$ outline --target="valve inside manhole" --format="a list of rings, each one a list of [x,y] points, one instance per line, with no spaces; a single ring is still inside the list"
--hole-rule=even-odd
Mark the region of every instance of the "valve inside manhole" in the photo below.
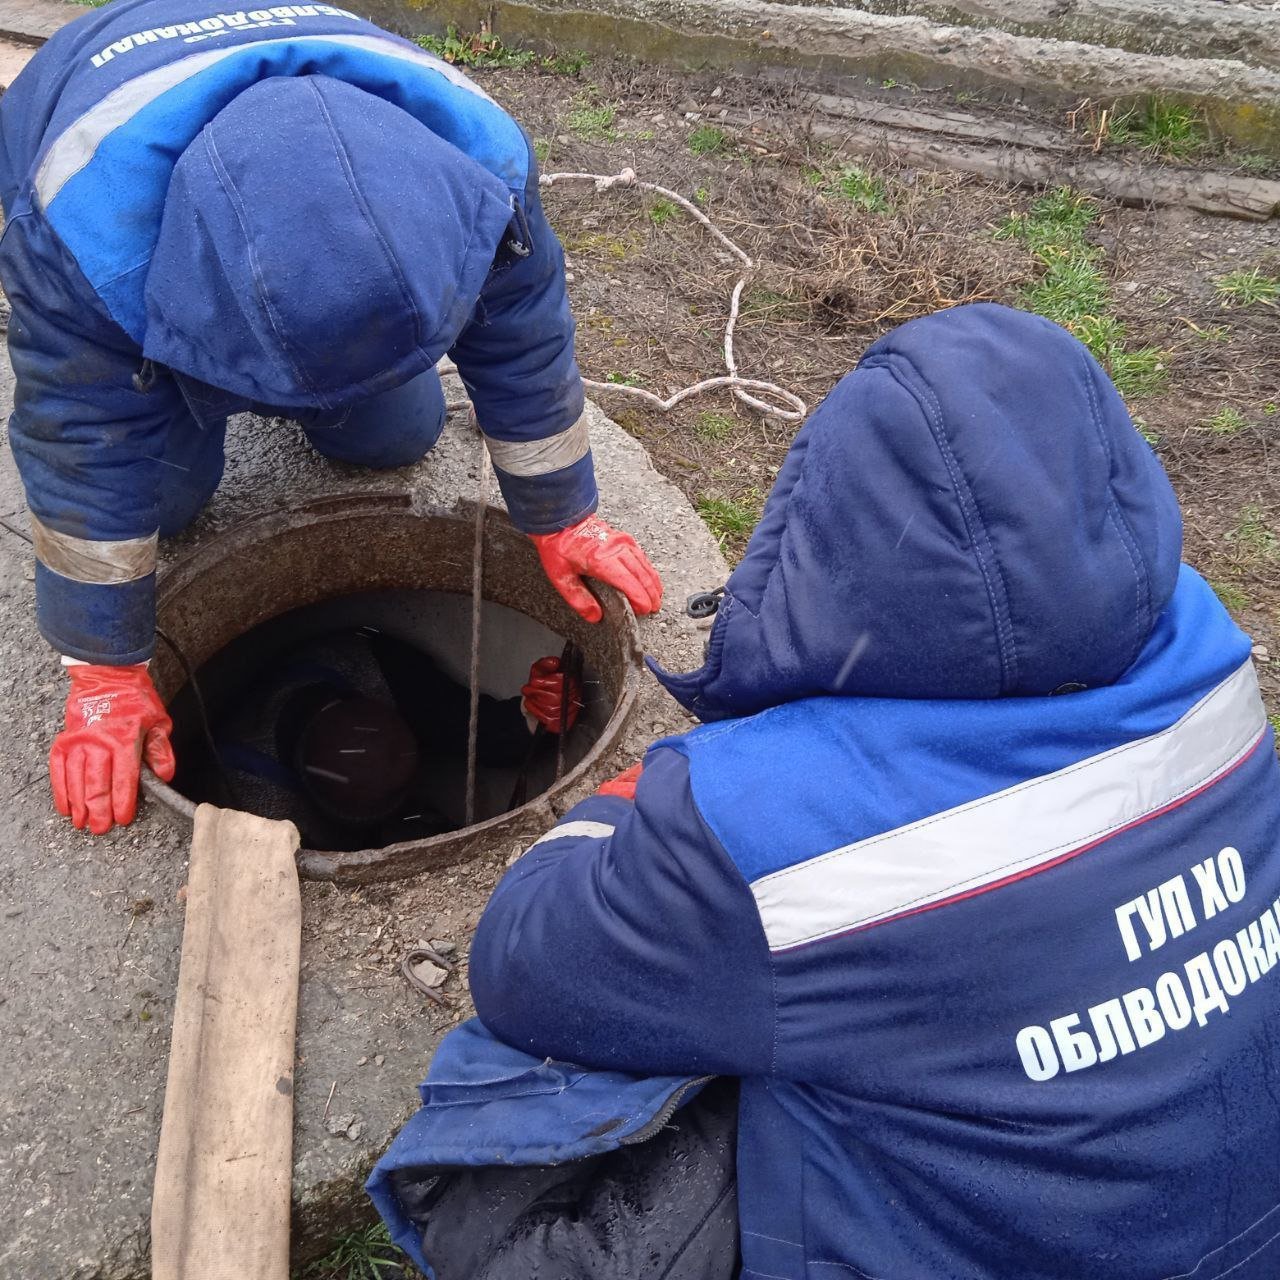
[[[475,821],[465,823],[474,520],[468,515],[414,513],[402,498],[330,500],[251,521],[201,544],[162,577],[158,597],[159,645],[153,671],[174,719],[179,771],[171,787],[151,782],[150,794],[185,814],[201,801],[294,821],[303,837],[300,870],[315,877],[357,880],[392,878],[462,860],[509,838],[518,843],[535,837],[555,819],[554,805],[614,751],[635,696],[638,647],[633,617],[614,592],[600,591],[606,618],[594,627],[580,621],[546,582],[532,547],[497,511],[485,518],[480,631],[480,705]],[[532,730],[520,706],[520,691],[536,658],[567,659],[580,669],[584,707],[567,736]]]

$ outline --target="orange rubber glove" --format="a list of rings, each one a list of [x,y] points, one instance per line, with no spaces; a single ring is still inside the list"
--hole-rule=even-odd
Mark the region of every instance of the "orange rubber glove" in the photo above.
[[[603,796],[615,796],[634,801],[636,789],[643,770],[643,762],[638,762],[612,779],[605,782],[598,788],[596,794]]]
[[[583,704],[581,682],[562,673],[559,657],[549,656],[535,661],[531,668],[528,682],[522,689],[522,709],[552,733],[560,733],[565,715],[564,702],[567,684],[569,697],[566,728],[573,728]]]
[[[128,825],[136,815],[141,763],[143,757],[159,778],[171,782],[177,765],[169,737],[173,725],[144,665],[124,666],[75,665],[68,668],[71,686],[65,709],[65,729],[54,740],[49,759],[54,804],[60,814],[71,818],[74,826],[101,836],[115,824]]]
[[[583,575],[589,575],[616,588],[625,595],[638,615],[654,614],[661,607],[662,583],[655,569],[632,537],[613,528],[597,515],[593,514],[577,524],[552,534],[531,535],[548,578],[569,605],[589,623],[599,622],[603,615],[601,605],[582,580]]]

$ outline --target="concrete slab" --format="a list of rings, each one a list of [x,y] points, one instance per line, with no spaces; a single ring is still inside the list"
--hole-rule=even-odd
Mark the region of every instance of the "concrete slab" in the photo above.
[[[38,45],[70,22],[90,11],[83,4],[63,3],[59,0],[0,0],[0,36]]]
[[[189,828],[149,804],[134,827],[98,840],[75,832],[51,812],[43,758],[61,716],[64,678],[33,624],[31,551],[16,534],[0,527],[0,687],[6,731],[0,737],[0,1228],[0,1280],[138,1280],[147,1275],[149,1202],[179,952]],[[365,1209],[359,1187],[368,1168],[415,1105],[415,1088],[441,1035],[469,1012],[464,996],[466,942],[490,889],[518,848],[495,848],[474,863],[415,881],[350,890],[310,883],[304,886],[304,935],[295,1132],[295,1260],[304,1259]],[[459,415],[427,462],[402,472],[375,475],[320,460],[290,425],[243,418],[232,424],[227,480],[196,527],[165,552],[170,557],[231,522],[301,497],[367,491],[411,491],[427,502],[451,503],[475,494],[477,446]],[[668,595],[662,615],[641,623],[645,646],[670,667],[691,667],[699,662],[704,635],[680,612],[687,594],[722,583],[727,570],[713,539],[679,492],[655,472],[641,446],[593,408],[590,423],[606,516],[636,534],[664,575]],[[397,971],[403,950],[422,939],[453,944],[463,972],[447,982],[455,1008],[440,1011],[409,990]],[[683,713],[649,680],[630,738],[601,774],[630,763],[653,737],[683,727]],[[7,447],[0,461],[0,516],[17,531],[26,527],[21,490]],[[7,418],[13,387],[7,362],[0,362],[0,413]]]
[[[34,45],[0,37],[0,88],[8,88],[37,51]]]

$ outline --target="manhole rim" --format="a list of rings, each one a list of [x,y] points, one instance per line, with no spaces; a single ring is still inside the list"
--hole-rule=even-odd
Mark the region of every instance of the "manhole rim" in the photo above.
[[[402,879],[467,862],[486,845],[535,839],[557,821],[566,800],[619,747],[639,694],[643,652],[636,618],[627,600],[614,589],[593,579],[592,587],[605,608],[605,616],[597,626],[608,626],[616,638],[622,670],[619,689],[611,714],[583,758],[550,787],[514,809],[463,828],[423,839],[356,851],[299,849],[296,860],[301,878],[350,884]],[[443,520],[474,528],[475,502],[461,500],[454,507],[418,506],[405,494],[336,495],[283,506],[240,521],[177,554],[162,568],[157,581],[157,612],[226,556],[303,524],[314,525],[391,515],[421,520]],[[143,767],[143,789],[147,796],[178,816],[193,822],[198,804]],[[501,507],[486,506],[486,536],[520,536]]]

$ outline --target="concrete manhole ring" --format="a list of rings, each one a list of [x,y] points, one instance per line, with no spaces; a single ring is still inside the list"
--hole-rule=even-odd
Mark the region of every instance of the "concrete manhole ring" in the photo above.
[[[157,596],[158,625],[195,670],[241,635],[276,617],[318,602],[380,590],[416,590],[470,597],[475,507],[464,503],[453,509],[416,509],[408,495],[364,495],[312,501],[251,519],[203,542],[161,574]],[[355,851],[300,850],[297,864],[303,877],[353,883],[398,879],[456,864],[501,845],[528,844],[552,825],[574,791],[604,768],[625,732],[639,689],[641,648],[634,615],[620,595],[593,583],[606,608],[602,623],[592,626],[577,618],[546,581],[531,543],[495,508],[485,519],[483,594],[486,604],[505,606],[579,646],[599,683],[604,704],[595,738],[559,780],[521,806],[470,826],[422,839]],[[181,662],[163,643],[152,663],[156,686],[169,703],[187,682]],[[147,795],[188,820],[196,805],[178,791],[147,774]]]

